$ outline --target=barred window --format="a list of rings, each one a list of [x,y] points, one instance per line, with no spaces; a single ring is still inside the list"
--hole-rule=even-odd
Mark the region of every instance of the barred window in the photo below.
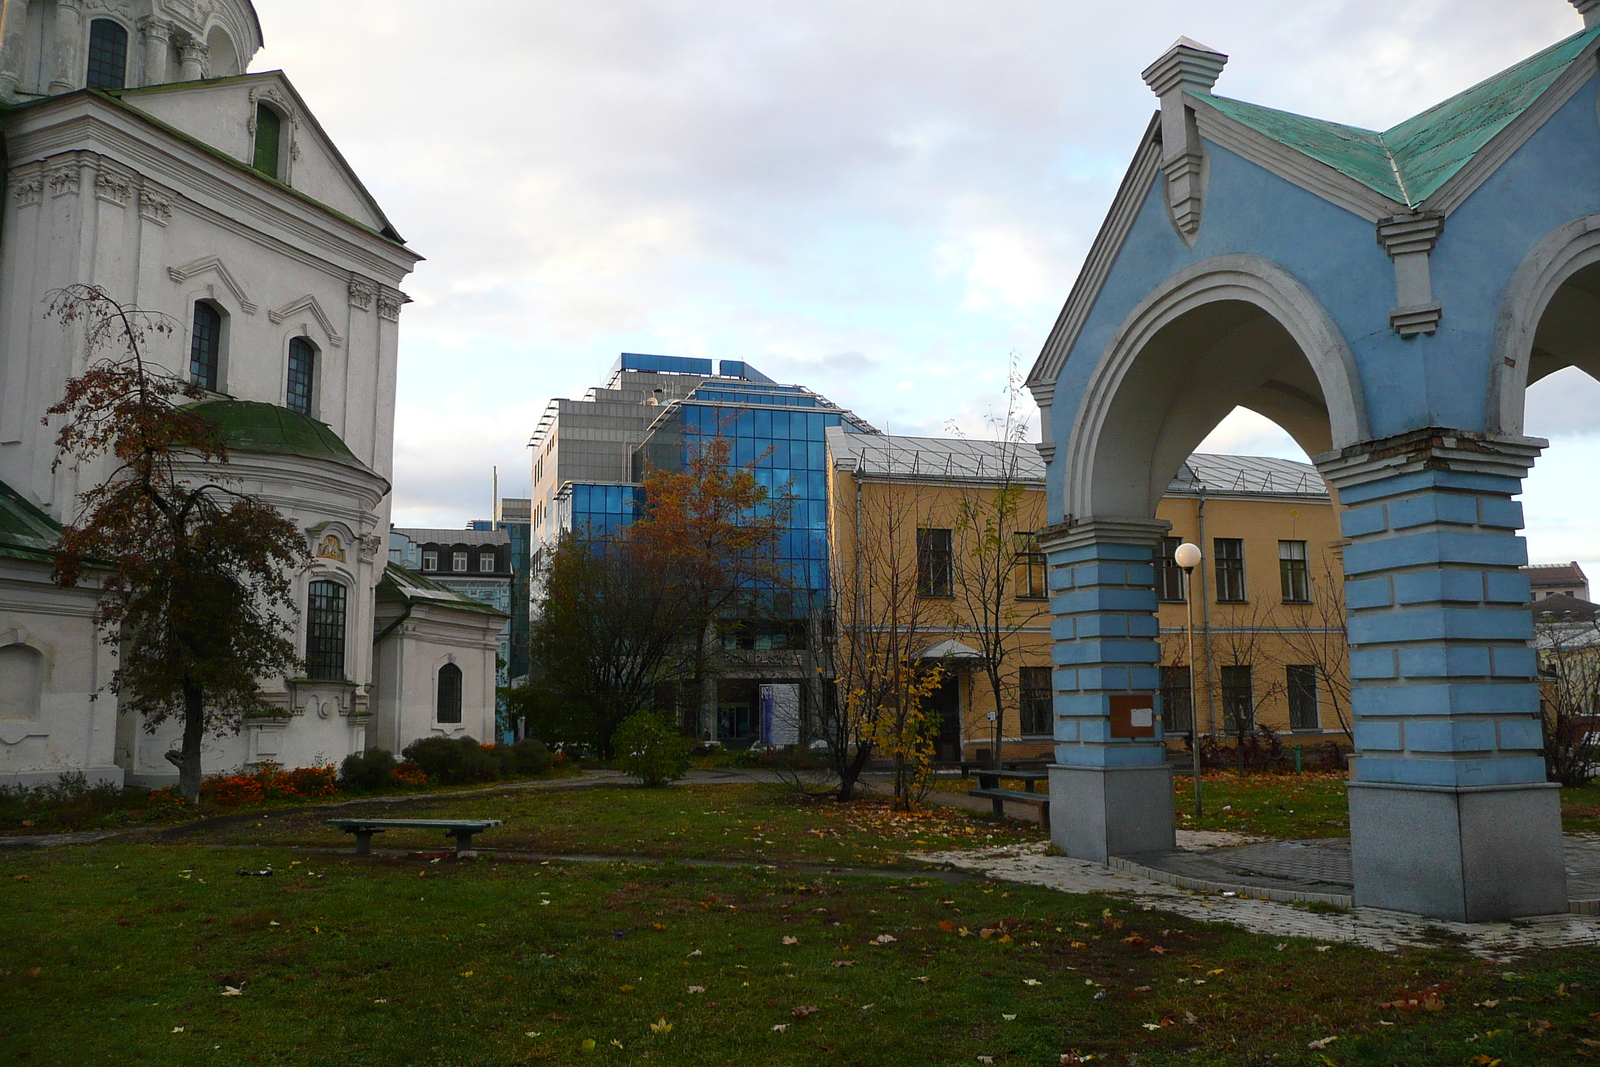
[[[317,580],[310,583],[308,601],[308,631],[306,655],[306,673],[309,678],[320,680],[344,680],[345,671],[346,617],[346,589],[342,584],[329,580]]]
[[[927,597],[949,597],[953,595],[953,548],[952,531],[948,529],[918,529],[917,534],[918,566],[918,594]]]
[[[1307,562],[1307,541],[1279,541],[1280,567],[1282,598],[1285,603],[1307,603],[1311,600]]]
[[[195,304],[192,333],[190,378],[192,382],[203,389],[213,392],[219,391],[219,373],[222,314],[209,302],[201,301]]]
[[[1161,688],[1162,718],[1164,731],[1169,734],[1189,733],[1193,728],[1193,716],[1190,671],[1189,666],[1162,666],[1161,671]]]
[[[290,341],[287,386],[287,405],[291,411],[306,415],[312,414],[313,385],[315,356],[315,349],[306,338],[298,337]]]
[[[1016,590],[1015,597],[1023,599],[1042,599],[1048,596],[1046,581],[1046,557],[1039,547],[1037,535],[1033,533],[1020,533],[1015,535],[1016,562],[1015,567]]]
[[[1230,733],[1247,732],[1254,728],[1254,706],[1251,665],[1232,665],[1219,668],[1224,711],[1224,729]]]
[[[1243,540],[1219,538],[1214,540],[1214,563],[1218,602],[1230,602],[1241,603],[1246,601],[1243,550]]]
[[[463,677],[461,669],[454,664],[448,663],[439,668],[437,680],[437,692],[436,721],[443,724],[459,724],[462,720],[462,703]]]
[[[1320,730],[1317,689],[1317,669],[1310,665],[1287,665],[1285,669],[1291,730]]]
[[[88,88],[119,89],[125,87],[128,38],[127,30],[118,22],[108,19],[96,19],[91,22],[90,28],[86,84]]]
[[[1182,542],[1180,537],[1163,537],[1159,557],[1155,560],[1156,588],[1159,600],[1167,602],[1181,602],[1185,600],[1184,575],[1183,570],[1176,563],[1175,552]]]
[[[1020,668],[1019,677],[1021,732],[1024,737],[1053,737],[1053,705],[1050,667],[1031,667],[1025,666]]]

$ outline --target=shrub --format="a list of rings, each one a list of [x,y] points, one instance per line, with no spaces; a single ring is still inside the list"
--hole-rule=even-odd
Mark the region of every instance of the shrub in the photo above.
[[[337,771],[333,766],[319,766],[301,767],[277,776],[285,781],[286,795],[306,797],[325,797],[337,794],[338,790]]]
[[[340,774],[347,786],[365,792],[377,792],[393,784],[396,761],[392,753],[382,748],[372,748],[363,753],[355,753],[346,757],[341,766]]]
[[[427,773],[416,763],[408,761],[396,765],[391,771],[394,781],[402,786],[425,786],[428,782]]]
[[[546,774],[552,766],[553,758],[547,746],[541,741],[535,738],[527,738],[509,746],[510,772],[522,776],[536,776]]]
[[[431,781],[449,785],[494,780],[499,777],[498,762],[491,749],[487,750],[473,738],[467,736],[459,738],[428,737],[415,740],[403,750],[402,756],[420,766]]]
[[[262,783],[258,777],[238,774],[213,776],[202,783],[202,796],[218,806],[234,806],[262,801],[264,794]]]
[[[613,737],[613,746],[622,769],[646,786],[660,786],[683,777],[688,771],[694,740],[681,733],[669,719],[651,712],[645,711],[634,714],[619,725]]]

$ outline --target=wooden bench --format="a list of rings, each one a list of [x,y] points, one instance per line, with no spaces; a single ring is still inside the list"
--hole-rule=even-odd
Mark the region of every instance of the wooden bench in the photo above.
[[[999,788],[981,788],[970,791],[970,796],[992,800],[994,814],[1004,815],[1004,802],[1010,802],[1031,805],[1039,809],[1039,823],[1041,828],[1049,830],[1050,824],[1050,797],[1046,794]]]
[[[472,850],[472,836],[488,829],[503,825],[503,820],[497,819],[376,819],[327,819],[325,823],[356,835],[355,856],[369,856],[372,835],[396,828],[444,829],[446,838],[454,838],[456,855]]]
[[[1049,760],[1034,758],[1003,760],[1001,765],[1008,771],[1024,770],[1043,771],[1049,764]],[[963,779],[968,777],[973,773],[994,772],[993,762],[990,758],[976,760],[961,760],[959,765]]]

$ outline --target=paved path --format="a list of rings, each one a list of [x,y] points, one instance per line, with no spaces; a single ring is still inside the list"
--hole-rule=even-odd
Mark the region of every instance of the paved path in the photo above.
[[[1324,943],[1346,942],[1386,951],[1408,946],[1436,946],[1453,942],[1480,957],[1506,962],[1529,951],[1559,947],[1600,946],[1600,916],[1564,915],[1505,923],[1459,924],[1367,908],[1323,914],[1267,899],[1195,891],[1097,863],[1044,854],[1048,846],[1041,843],[979,850],[913,854],[907,857],[984,873],[992,879],[1043,886],[1069,893],[1117,894],[1146,909],[1167,911],[1201,921],[1227,922],[1251,932],[1276,937],[1301,937]],[[1197,844],[1180,831],[1180,846]]]

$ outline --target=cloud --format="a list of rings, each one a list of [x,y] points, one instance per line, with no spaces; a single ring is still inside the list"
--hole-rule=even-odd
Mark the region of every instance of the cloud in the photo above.
[[[1183,33],[1231,54],[1218,92],[1364,126],[1388,126],[1575,30],[1578,17],[1562,0],[1334,0],[1307,6],[1272,0],[1148,0],[1132,18],[1126,5],[1047,0],[701,0],[532,0],[421,5],[372,0],[260,0],[268,47],[252,69],[283,67],[401,232],[428,258],[405,286],[418,300],[404,313],[395,481],[397,514],[479,517],[490,464],[525,465],[522,448],[548,396],[578,395],[604,377],[618,350],[657,351],[747,359],[771,375],[801,382],[882,426],[938,434],[952,421],[975,434],[1003,396],[1010,352],[1030,363],[1050,328],[1155,104],[1138,73]],[[1264,431],[1232,420],[1217,431],[1232,450],[1283,448]]]

